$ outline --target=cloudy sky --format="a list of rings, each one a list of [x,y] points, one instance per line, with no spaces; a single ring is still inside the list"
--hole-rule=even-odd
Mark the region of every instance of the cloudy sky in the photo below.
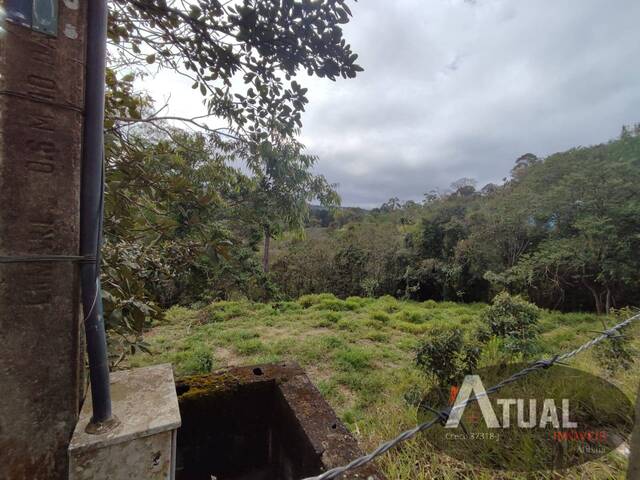
[[[352,5],[354,17],[344,31],[365,70],[357,79],[334,82],[316,79],[304,79],[310,102],[303,118],[303,141],[311,152],[319,156],[318,171],[337,184],[345,206],[375,207],[391,197],[420,200],[426,191],[447,188],[450,183],[462,177],[477,178],[479,186],[505,177],[516,158],[527,151],[543,156],[575,146],[599,143],[616,136],[623,124],[640,123],[640,3],[636,0],[479,0],[362,0]],[[164,73],[147,86],[159,100],[171,90],[170,111],[177,114],[198,114],[201,100],[183,81]]]

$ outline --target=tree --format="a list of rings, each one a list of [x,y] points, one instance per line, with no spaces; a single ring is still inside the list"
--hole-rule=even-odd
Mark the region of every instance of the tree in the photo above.
[[[302,233],[309,216],[309,203],[316,199],[322,206],[331,207],[339,205],[340,199],[333,185],[329,184],[323,175],[314,175],[311,170],[316,161],[316,157],[304,154],[302,144],[292,140],[285,140],[275,144],[264,141],[254,150],[255,154],[250,163],[252,170],[256,177],[256,188],[253,201],[255,221],[261,223],[264,236],[263,259],[263,269],[266,274],[269,269],[270,240],[285,231],[293,231]]]
[[[534,154],[530,153],[526,153],[518,158],[515,163],[515,166],[511,170],[511,176],[513,180],[517,181],[522,180],[527,173],[530,168],[535,165],[540,163],[542,161]]]
[[[228,164],[228,157],[234,154],[214,136],[192,134],[167,126],[171,136],[149,135],[145,129],[122,137],[111,133],[107,137],[107,149],[104,242],[102,258],[105,292],[105,317],[112,332],[118,332],[117,339],[136,338],[150,319],[158,316],[162,307],[228,297],[240,291],[255,299],[266,298],[269,287],[254,257],[260,237],[259,225],[252,223],[250,217],[255,181]]]
[[[227,121],[232,134],[256,144],[277,134],[289,136],[301,127],[301,115],[307,102],[306,91],[294,78],[301,72],[334,80],[339,77],[354,78],[362,68],[355,63],[357,58],[343,37],[341,25],[348,23],[351,12],[345,0],[319,1],[297,1],[245,0],[238,2],[222,2],[218,0],[113,0],[110,4],[109,38],[114,50],[118,52],[118,63],[126,66],[152,64],[178,72],[193,81],[193,88],[202,92],[208,114]],[[157,115],[150,115],[145,120],[156,122],[162,119]],[[200,119],[184,119],[192,124],[203,125]]]
[[[452,189],[455,195],[463,197],[468,197],[474,194],[476,190],[477,181],[471,178],[460,178],[451,184],[450,188]]]
[[[621,138],[602,145],[573,149],[542,159],[526,154],[518,162],[527,173],[500,185],[492,185],[479,193],[465,190],[474,183],[464,178],[447,194],[429,196],[422,205],[392,199],[381,207],[354,218],[336,217],[337,231],[328,233],[336,243],[330,248],[342,254],[327,257],[333,268],[329,273],[344,272],[343,278],[333,278],[326,283],[336,295],[359,291],[363,284],[376,295],[388,294],[423,300],[430,298],[485,302],[501,291],[522,295],[541,306],[571,310],[592,309],[603,313],[615,308],[640,302],[640,261],[635,252],[640,250],[640,137],[627,127]],[[384,231],[404,236],[405,241],[389,248],[371,243],[371,238],[382,239]],[[303,257],[295,259],[304,264]],[[363,236],[352,232],[366,232]],[[288,257],[291,266],[294,257]]]
[[[269,295],[270,283],[261,273],[255,255],[266,223],[269,229],[298,228],[306,214],[306,200],[314,196],[328,204],[336,204],[337,196],[323,177],[310,174],[315,158],[302,155],[302,146],[294,140],[300,128],[307,90],[295,81],[299,73],[329,78],[353,78],[361,70],[340,29],[352,15],[345,1],[309,2],[254,0],[224,3],[216,0],[112,0],[107,34],[111,44],[107,80],[105,127],[107,131],[107,185],[103,263],[106,314],[112,334],[138,337],[143,326],[161,311],[155,306],[223,298],[237,291],[256,299]],[[155,107],[151,99],[134,89],[134,80],[146,76],[149,65],[172,70],[191,79],[203,96],[206,115],[189,119],[162,115],[165,106]],[[231,165],[241,159],[247,162],[253,175],[245,175]],[[193,136],[175,127],[175,121],[201,132]],[[257,204],[265,216],[258,221],[255,210]],[[222,126],[213,129],[208,120]]]
[[[634,137],[623,138],[605,145],[571,150],[551,157],[530,172],[516,188],[529,190],[537,199],[535,210],[536,222],[546,238],[531,250],[506,273],[517,283],[523,284],[534,293],[556,294],[559,302],[563,302],[566,294],[582,291],[591,297],[594,309],[599,313],[605,313],[638,285],[639,262],[634,252],[640,248],[640,221],[640,204],[637,199],[640,195],[640,141]]]

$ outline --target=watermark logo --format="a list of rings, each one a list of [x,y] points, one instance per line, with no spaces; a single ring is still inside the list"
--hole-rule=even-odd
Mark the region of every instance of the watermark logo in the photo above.
[[[520,398],[498,398],[496,402],[502,410],[502,425],[499,421],[479,375],[466,375],[461,388],[452,387],[451,392],[455,393],[453,406],[444,428],[456,428],[460,426],[461,418],[467,405],[473,400],[477,402],[488,429],[509,428],[511,424],[512,406],[517,406],[517,427],[522,428],[545,428],[550,425],[557,429],[560,425],[558,409],[554,398],[544,399],[539,424],[537,418],[536,399],[528,399],[529,411],[527,420],[525,420],[525,404],[527,400]],[[562,398],[562,429],[574,429],[578,426],[577,422],[569,420],[569,398]]]
[[[454,458],[493,469],[520,471],[561,470],[583,463],[591,461],[616,449],[629,437],[634,421],[634,408],[628,396],[609,381],[579,370],[562,366],[536,372],[492,394],[487,394],[486,388],[523,368],[523,363],[486,368],[465,377],[457,384],[434,389],[424,397],[418,408],[421,422],[438,417],[441,425],[425,431],[423,441]]]

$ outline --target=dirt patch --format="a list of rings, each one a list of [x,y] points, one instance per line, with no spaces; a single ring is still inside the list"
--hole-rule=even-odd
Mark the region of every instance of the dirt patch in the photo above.
[[[212,352],[214,357],[218,363],[222,366],[234,366],[238,365],[242,363],[242,357],[238,355],[232,350],[227,348],[221,347],[214,347]]]

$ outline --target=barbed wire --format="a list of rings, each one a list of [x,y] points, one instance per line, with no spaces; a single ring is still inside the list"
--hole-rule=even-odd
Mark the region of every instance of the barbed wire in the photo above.
[[[317,476],[304,478],[303,480],[329,480],[334,479],[348,471],[362,467],[401,443],[432,427],[437,424],[444,424],[455,409],[464,409],[468,404],[497,391],[510,384],[515,382],[537,370],[550,368],[554,365],[569,359],[592,347],[608,338],[615,337],[618,332],[636,320],[640,319],[640,313],[631,317],[602,332],[601,334],[571,351],[557,355],[549,359],[542,359],[519,371],[495,385],[487,389],[482,393],[474,396],[452,408],[443,409],[437,413],[436,417],[413,428],[405,431],[393,439],[383,443],[370,453],[362,456],[343,466],[333,468]]]

